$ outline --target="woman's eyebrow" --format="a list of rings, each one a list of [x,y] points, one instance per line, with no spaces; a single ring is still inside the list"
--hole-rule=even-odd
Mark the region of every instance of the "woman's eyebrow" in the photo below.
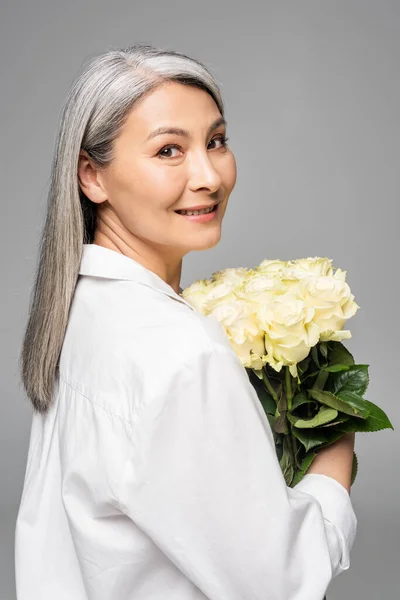
[[[151,139],[159,135],[168,134],[173,134],[188,137],[191,135],[187,130],[180,128],[165,126],[167,127],[160,127],[155,130],[146,138],[146,142]],[[207,136],[216,128],[221,125],[227,125],[227,122],[224,117],[220,117],[212,123],[208,129]]]

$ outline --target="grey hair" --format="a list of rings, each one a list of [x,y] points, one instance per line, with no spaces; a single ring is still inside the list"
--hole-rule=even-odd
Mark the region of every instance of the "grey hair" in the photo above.
[[[54,381],[58,372],[60,356],[79,270],[84,243],[93,243],[96,224],[96,205],[87,198],[80,188],[78,180],[78,162],[80,150],[84,149],[99,167],[108,165],[113,159],[113,144],[121,130],[129,113],[138,101],[167,81],[175,81],[200,88],[208,92],[224,116],[224,107],[219,87],[214,77],[206,66],[197,60],[178,52],[156,48],[150,44],[138,43],[123,49],[113,49],[93,59],[87,66],[83,65],[70,90],[61,113],[52,164],[45,222],[41,238],[35,280],[30,299],[29,315],[20,357],[20,370],[23,386],[35,410],[45,414],[53,402]]]

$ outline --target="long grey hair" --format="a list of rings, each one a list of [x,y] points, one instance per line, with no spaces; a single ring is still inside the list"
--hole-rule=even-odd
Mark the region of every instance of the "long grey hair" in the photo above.
[[[156,48],[150,44],[138,43],[124,49],[110,50],[92,60],[77,76],[66,99],[61,115],[53,158],[47,204],[47,212],[40,244],[35,281],[31,295],[28,321],[22,345],[20,367],[23,386],[36,411],[45,413],[52,403],[55,376],[58,372],[58,364],[67,325],[69,312],[77,280],[84,243],[92,243],[96,226],[96,205],[85,196],[80,188],[77,174],[80,149],[84,149],[98,166],[107,166],[113,159],[113,145],[129,113],[138,101],[166,81],[176,81],[203,89],[211,95],[223,116],[224,108],[219,86],[208,68],[199,61],[178,52]]]

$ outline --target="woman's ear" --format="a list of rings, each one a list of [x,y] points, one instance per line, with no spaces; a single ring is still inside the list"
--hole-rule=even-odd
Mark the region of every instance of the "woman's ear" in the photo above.
[[[98,177],[98,170],[93,161],[85,150],[81,149],[80,152],[78,162],[78,182],[81,189],[88,199],[96,203],[101,203],[107,200],[107,195],[101,183],[100,177]]]

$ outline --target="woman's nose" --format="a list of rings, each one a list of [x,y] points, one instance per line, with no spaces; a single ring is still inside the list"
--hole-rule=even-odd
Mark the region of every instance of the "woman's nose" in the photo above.
[[[190,179],[189,183],[191,190],[196,190],[204,188],[211,192],[215,192],[220,188],[222,180],[219,172],[214,165],[212,161],[207,153],[200,152],[191,158],[191,167],[189,179]]]

